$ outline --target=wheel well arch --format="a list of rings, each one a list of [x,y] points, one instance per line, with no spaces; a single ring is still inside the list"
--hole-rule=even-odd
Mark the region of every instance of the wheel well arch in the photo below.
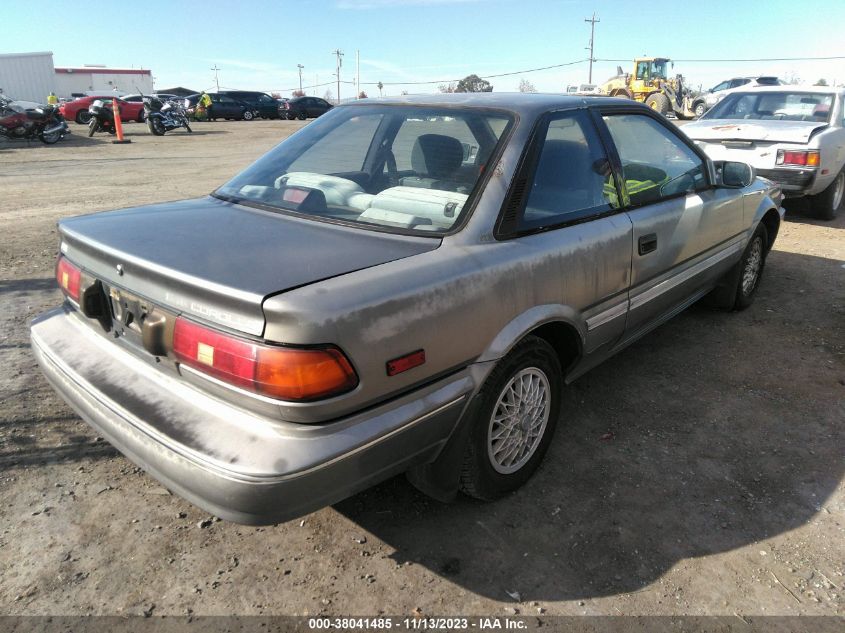
[[[553,321],[541,325],[528,332],[526,336],[532,335],[542,339],[551,345],[557,354],[564,375],[577,364],[581,357],[583,348],[582,340],[576,328],[571,324],[561,321]]]
[[[778,233],[780,225],[780,214],[774,209],[770,209],[762,216],[761,223],[766,227],[767,237],[766,251],[768,251],[772,248]]]

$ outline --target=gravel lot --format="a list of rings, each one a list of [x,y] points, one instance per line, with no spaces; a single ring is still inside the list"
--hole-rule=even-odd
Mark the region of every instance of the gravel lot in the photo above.
[[[755,305],[743,313],[725,315],[697,305],[575,383],[567,392],[563,419],[543,467],[524,490],[489,506],[464,499],[448,506],[429,500],[399,477],[301,520],[263,529],[218,522],[167,491],[96,436],[55,394],[39,373],[28,346],[28,321],[61,299],[52,277],[57,245],[55,223],[61,217],[112,208],[199,196],[229,178],[303,123],[283,121],[197,123],[193,136],[179,130],[159,139],[137,123],[125,126],[132,145],[112,145],[104,134],[85,139],[83,126],[72,124],[73,136],[55,146],[0,144],[0,605],[9,614],[396,614],[566,614],[842,615],[845,579],[845,212],[831,224],[790,213],[770,257]]]

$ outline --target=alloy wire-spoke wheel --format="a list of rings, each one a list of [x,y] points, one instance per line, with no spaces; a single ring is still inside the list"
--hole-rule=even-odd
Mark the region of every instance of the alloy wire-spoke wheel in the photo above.
[[[487,450],[491,465],[496,472],[503,474],[510,474],[522,468],[532,457],[542,438],[549,418],[551,403],[550,387],[548,379],[544,372],[534,366],[522,370],[510,380],[500,394],[489,423]]]
[[[741,288],[743,295],[748,296],[752,293],[755,288],[762,268],[763,258],[763,241],[761,236],[757,235],[753,239],[742,271]]]
[[[466,445],[461,473],[460,488],[465,494],[478,499],[490,500],[499,498],[523,485],[537,469],[549,447],[560,413],[562,397],[563,373],[557,351],[544,339],[528,334],[492,369],[470,404],[466,414]]]

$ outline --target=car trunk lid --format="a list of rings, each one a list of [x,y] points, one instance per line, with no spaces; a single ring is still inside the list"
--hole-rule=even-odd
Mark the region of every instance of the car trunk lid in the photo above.
[[[163,307],[252,335],[261,335],[264,329],[263,300],[269,296],[325,279],[437,249],[440,239],[406,236],[349,227],[284,215],[206,197],[199,199],[147,206],[70,218],[59,222],[63,254],[104,282],[125,289]]]
[[[687,125],[682,128],[692,139],[713,142],[747,141],[799,143],[806,143],[817,129],[828,127],[826,123],[799,121],[783,121],[773,120],[764,122],[725,120],[706,120]]]

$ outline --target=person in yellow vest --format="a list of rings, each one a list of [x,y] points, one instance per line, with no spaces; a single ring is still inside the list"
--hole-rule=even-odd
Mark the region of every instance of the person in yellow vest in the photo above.
[[[48,96],[47,99],[47,104],[53,106],[58,105],[58,98],[55,94],[55,93],[51,91]]]
[[[204,118],[209,121],[211,120],[211,109],[212,101],[209,95],[205,92],[203,92],[197,104],[197,118],[201,120]]]

